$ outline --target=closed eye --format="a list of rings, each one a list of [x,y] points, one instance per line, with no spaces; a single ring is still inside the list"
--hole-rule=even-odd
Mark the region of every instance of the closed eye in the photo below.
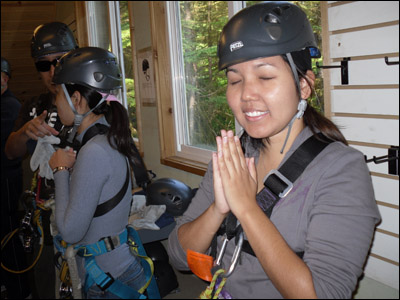
[[[232,81],[228,83],[231,85],[235,85],[241,82],[241,80],[236,80],[238,81]]]

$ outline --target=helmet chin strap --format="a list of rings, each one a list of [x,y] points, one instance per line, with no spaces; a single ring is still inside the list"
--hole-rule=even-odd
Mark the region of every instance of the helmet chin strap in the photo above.
[[[62,87],[66,98],[74,114],[74,123],[72,131],[69,135],[67,141],[70,143],[72,143],[74,139],[77,132],[77,130],[81,124],[84,118],[87,116],[95,109],[101,104],[105,101],[109,94],[104,95],[102,98],[95,107],[90,110],[84,114],[79,114],[76,110],[72,102],[68,92],[65,86],[65,84],[61,84]]]
[[[306,111],[307,105],[307,101],[303,99],[301,99],[301,94],[300,83],[295,64],[294,63],[293,59],[290,53],[286,53],[287,59],[288,57],[289,64],[292,70],[292,72],[294,76],[297,87],[297,89],[299,93],[299,97],[300,101],[298,105],[298,110],[286,127],[288,127],[288,132],[285,139],[283,146],[280,152],[282,154],[283,152],[289,137],[292,127],[293,124],[296,119],[300,119],[304,114],[305,109]]]

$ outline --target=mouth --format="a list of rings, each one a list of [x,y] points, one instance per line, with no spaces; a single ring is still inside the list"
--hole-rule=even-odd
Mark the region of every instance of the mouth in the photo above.
[[[257,117],[258,117],[268,114],[269,111],[247,111],[249,112],[245,112],[245,115],[252,118]]]

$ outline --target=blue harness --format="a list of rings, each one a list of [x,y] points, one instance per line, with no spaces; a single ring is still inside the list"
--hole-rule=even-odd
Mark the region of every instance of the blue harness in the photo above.
[[[104,238],[97,242],[89,245],[76,245],[74,248],[78,250],[77,254],[85,259],[86,278],[84,290],[86,294],[91,285],[96,284],[103,291],[107,290],[123,299],[161,299],[156,281],[153,275],[154,269],[152,260],[148,257],[142,244],[139,235],[132,226],[128,226],[123,232],[117,236]],[[140,262],[146,277],[146,284],[138,291],[126,285],[117,279],[113,278],[111,274],[104,272],[97,264],[95,260],[95,256],[101,255],[111,251],[124,243],[128,243],[132,254],[140,258]],[[61,238],[59,235],[54,238],[56,246],[60,252],[64,252],[60,244]],[[147,297],[143,292],[147,291]]]
[[[87,273],[85,283],[85,294],[93,284],[97,284],[103,291],[107,290],[123,299],[157,299],[161,299],[156,281],[153,276],[154,272],[154,268],[152,260],[148,257],[138,234],[132,226],[128,225],[126,229],[118,236],[106,237],[95,243],[88,245],[78,245],[73,248],[78,250],[77,254],[85,259],[85,267]],[[113,278],[110,273],[105,273],[97,264],[95,260],[95,256],[101,255],[113,250],[124,243],[128,243],[132,254],[140,258],[140,262],[144,270],[146,278],[146,284],[138,291],[137,291],[118,280]],[[130,176],[129,171],[129,166],[127,163],[126,179],[120,191],[112,198],[103,203],[98,205],[93,217],[99,217],[107,213],[120,203],[128,188]],[[108,126],[100,124],[94,124],[85,134],[81,146],[82,146],[89,140],[98,134],[105,134],[108,130]],[[147,185],[149,178],[143,164],[139,164],[134,173],[138,184],[143,187]],[[54,239],[54,244],[63,255],[65,250],[61,245],[62,237],[58,235]],[[135,147],[135,156],[138,160],[142,161],[139,153]],[[143,294],[147,291],[147,297]]]

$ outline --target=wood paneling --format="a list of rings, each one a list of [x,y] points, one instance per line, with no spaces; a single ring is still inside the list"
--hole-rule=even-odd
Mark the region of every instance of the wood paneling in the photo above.
[[[53,1],[1,1],[1,55],[10,61],[12,73],[12,77],[9,83],[9,87],[21,102],[36,96],[45,91],[45,88],[40,78],[40,74],[36,71],[30,50],[30,45],[33,32],[38,25],[55,21],[60,21],[66,23],[74,31],[75,27],[75,14],[74,10],[68,9],[62,12],[62,19],[57,19],[57,9],[61,2]],[[64,1],[61,9],[65,10],[68,7],[74,7],[74,1]]]
[[[340,128],[350,144],[369,158],[387,155],[390,145],[399,146],[399,65],[386,65],[384,56],[389,56],[391,61],[398,61],[399,51],[399,1],[340,1],[322,5],[323,15],[329,20],[321,20],[328,27],[324,30],[326,45],[324,55],[324,65],[337,65],[345,57],[350,57],[349,66],[349,85],[342,85],[340,69],[334,69],[324,70],[324,75],[328,74],[324,81],[325,94],[328,94],[328,110],[332,119]],[[367,261],[365,271],[366,276],[379,281],[396,289],[399,289],[399,271],[398,267],[399,259],[399,176],[388,174],[388,163],[376,164],[372,162],[368,164],[374,189],[375,197],[383,221],[378,225],[370,255]]]

